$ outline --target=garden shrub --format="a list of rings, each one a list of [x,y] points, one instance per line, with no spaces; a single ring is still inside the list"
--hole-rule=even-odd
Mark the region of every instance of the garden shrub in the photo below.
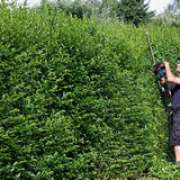
[[[168,163],[168,120],[154,78],[146,41],[145,32],[149,31],[152,36],[157,58],[161,60],[166,53],[174,60],[179,52],[179,32],[178,28],[147,26],[137,28],[127,25],[121,25],[113,23],[100,23],[95,21],[81,20],[66,16],[56,10],[49,8],[32,10],[23,8],[10,10],[6,8],[0,10],[0,114],[0,179],[75,179],[102,178],[106,177],[113,178],[136,178],[144,176],[153,177],[164,177],[169,178],[177,176],[177,172]],[[165,169],[169,172],[164,173]]]

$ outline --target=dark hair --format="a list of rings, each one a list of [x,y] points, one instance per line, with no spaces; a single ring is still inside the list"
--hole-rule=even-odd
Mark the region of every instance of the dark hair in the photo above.
[[[158,74],[160,70],[165,68],[164,64],[162,63],[158,63],[154,65],[154,73],[157,74]]]
[[[154,71],[156,78],[158,81],[162,79],[162,78],[166,76],[166,74],[165,67],[163,63],[159,63],[154,66]]]
[[[179,61],[180,61],[180,55],[179,58],[178,56],[176,60]]]

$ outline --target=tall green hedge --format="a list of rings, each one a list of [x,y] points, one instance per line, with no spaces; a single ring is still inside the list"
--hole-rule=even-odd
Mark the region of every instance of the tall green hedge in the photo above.
[[[65,16],[56,10],[46,8],[33,10],[19,8],[11,10],[6,9],[0,9],[0,140],[0,179],[101,179],[107,177],[111,179],[119,177],[123,179],[128,178],[150,177],[167,178],[180,177],[180,173],[169,163],[168,128],[168,122],[153,75],[145,35],[146,30],[151,33],[156,51],[156,55],[160,60],[166,53],[174,60],[180,51],[179,29],[173,28],[149,26],[141,27],[137,29],[130,26],[84,20],[80,20]]]

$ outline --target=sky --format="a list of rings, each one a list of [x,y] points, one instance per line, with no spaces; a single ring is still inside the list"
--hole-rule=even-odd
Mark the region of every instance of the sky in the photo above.
[[[153,10],[155,10],[157,13],[158,14],[162,12],[163,12],[164,8],[165,10],[169,4],[173,2],[173,0],[150,0],[149,5],[150,5],[150,9]]]
[[[149,1],[150,9],[151,10],[155,10],[158,15],[160,13],[163,12],[163,10],[167,7],[170,2],[171,4],[173,0],[147,0],[148,3]],[[38,5],[40,2],[40,0],[27,0],[27,1],[30,6]],[[24,1],[22,0],[18,0],[20,3]]]

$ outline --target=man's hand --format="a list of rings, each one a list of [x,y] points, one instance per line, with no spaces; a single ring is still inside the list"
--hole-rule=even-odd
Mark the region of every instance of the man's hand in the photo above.
[[[180,79],[175,76],[171,71],[170,67],[169,62],[165,61],[164,62],[166,73],[166,79],[167,83],[171,83],[180,85]]]
[[[172,70],[170,70],[170,65],[168,61],[164,61],[164,63],[163,63],[165,67],[166,73]]]
[[[166,78],[164,77],[160,79],[160,84],[163,85],[166,83]]]
[[[170,66],[168,61],[164,61],[164,63],[165,67],[169,67]]]

